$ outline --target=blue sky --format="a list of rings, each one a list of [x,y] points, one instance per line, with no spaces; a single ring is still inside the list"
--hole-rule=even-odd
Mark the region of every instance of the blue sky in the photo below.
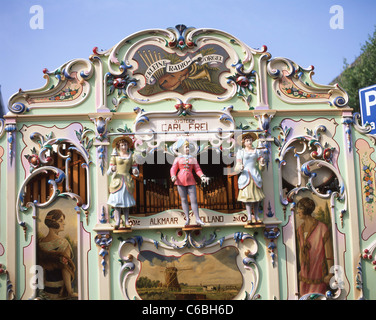
[[[305,67],[313,65],[315,69],[314,82],[321,84],[328,84],[343,70],[344,58],[351,64],[359,54],[362,46],[375,29],[376,23],[376,1],[372,0],[309,0],[262,1],[256,0],[239,1],[219,0],[194,0],[188,1],[156,0],[108,0],[104,1],[96,0],[0,0],[0,84],[4,104],[7,105],[9,98],[21,88],[25,90],[40,88],[45,84],[42,71],[45,67],[51,71],[72,59],[89,57],[96,46],[101,50],[108,49],[132,33],[147,29],[172,27],[178,24],[199,28],[206,27],[226,31],[239,39],[252,48],[259,48],[265,44],[273,57],[286,57]],[[43,29],[32,29],[29,24],[35,13],[30,13],[30,9],[34,4],[43,7]],[[343,29],[332,29],[330,23],[336,13],[330,13],[330,8],[334,5],[339,5],[343,10]]]

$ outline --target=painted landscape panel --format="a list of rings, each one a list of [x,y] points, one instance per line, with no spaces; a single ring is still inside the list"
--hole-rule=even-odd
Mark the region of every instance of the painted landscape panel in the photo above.
[[[229,300],[234,299],[242,288],[243,278],[237,264],[237,259],[239,252],[236,247],[229,246],[211,254],[196,255],[189,253],[178,256],[167,256],[161,255],[152,251],[141,251],[137,259],[141,262],[141,271],[137,280],[136,285],[137,290],[140,297],[145,300]]]

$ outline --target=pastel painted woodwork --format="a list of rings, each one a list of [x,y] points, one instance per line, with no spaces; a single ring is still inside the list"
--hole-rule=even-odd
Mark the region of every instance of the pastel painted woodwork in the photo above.
[[[125,38],[108,50],[100,51],[95,47],[87,59],[76,59],[63,64],[56,70],[42,70],[46,83],[42,88],[15,93],[8,101],[9,111],[0,122],[0,187],[1,201],[0,264],[0,299],[157,299],[209,299],[283,300],[308,299],[376,299],[375,292],[369,288],[376,276],[374,269],[375,231],[375,136],[369,134],[371,127],[360,125],[360,114],[353,114],[346,92],[337,85],[319,85],[313,81],[314,67],[304,68],[286,58],[273,58],[265,46],[255,50],[227,33],[220,30],[179,25],[173,28],[141,31]],[[208,180],[195,176],[199,224],[188,224],[177,187],[171,180],[170,169],[179,152],[174,146],[181,138],[189,141],[191,155],[195,157]],[[131,154],[138,171],[134,175],[130,164],[124,175],[133,182],[121,184],[135,201],[124,215],[108,204],[111,157],[118,157],[112,141],[121,136],[131,138]],[[238,201],[240,172],[236,165],[236,154],[242,149],[241,136],[245,133],[258,134],[251,147],[263,167],[256,183],[250,175],[247,184],[263,189],[262,197],[246,197],[246,202]],[[247,203],[257,202],[248,213]],[[250,221],[254,214],[262,221]],[[194,221],[192,209],[188,215]]]

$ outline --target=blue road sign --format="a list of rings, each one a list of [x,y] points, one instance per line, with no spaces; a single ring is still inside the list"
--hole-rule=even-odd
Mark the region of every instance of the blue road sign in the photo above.
[[[359,90],[360,109],[361,113],[362,123],[363,125],[368,122],[372,127],[371,134],[376,134],[376,85],[373,85],[368,87],[360,89]]]

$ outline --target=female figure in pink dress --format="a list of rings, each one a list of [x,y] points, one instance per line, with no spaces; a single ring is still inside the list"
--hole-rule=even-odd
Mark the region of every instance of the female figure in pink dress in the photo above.
[[[177,145],[180,155],[176,157],[170,170],[171,180],[173,182],[177,185],[178,192],[181,199],[183,211],[187,221],[185,225],[189,225],[190,220],[189,213],[188,194],[190,198],[192,210],[195,216],[196,221],[198,225],[204,225],[199,216],[198,206],[197,202],[196,183],[195,179],[193,175],[193,170],[200,177],[202,182],[208,183],[209,179],[203,173],[198,163],[196,158],[190,155],[190,144],[188,140],[186,140],[179,146],[179,140]]]
[[[305,197],[298,201],[296,208],[297,208],[297,213],[303,222],[298,229],[298,238],[300,265],[300,271],[299,275],[300,285],[300,295],[311,293],[318,293],[325,294],[328,289],[328,284],[333,276],[330,272],[330,270],[333,265],[333,250],[331,237],[327,225],[312,217],[312,214],[315,209],[315,204],[313,200],[307,197]]]

